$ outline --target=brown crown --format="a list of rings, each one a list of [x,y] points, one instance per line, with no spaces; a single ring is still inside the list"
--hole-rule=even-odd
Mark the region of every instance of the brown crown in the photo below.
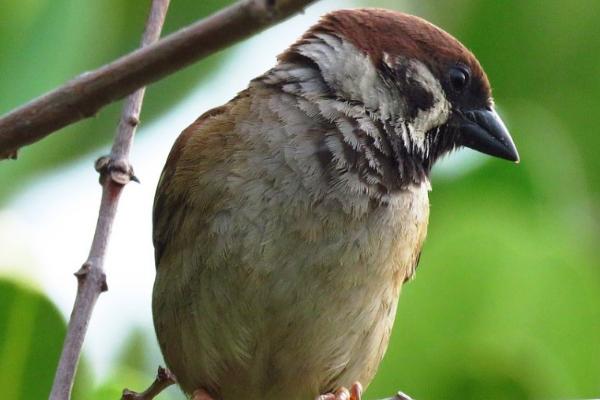
[[[461,63],[469,67],[472,72],[472,76],[481,86],[482,91],[489,96],[491,92],[488,80],[481,66],[473,54],[451,35],[441,29],[421,18],[390,10],[372,8],[360,9],[339,10],[323,16],[320,21],[306,32],[301,39],[292,46],[287,52],[280,56],[281,61],[289,60],[297,56],[296,49],[317,34],[322,33],[332,34],[350,41],[356,47],[363,50],[371,59],[376,66],[381,63],[386,52],[390,57],[399,56],[419,60],[430,68],[433,73],[440,77],[450,65]]]

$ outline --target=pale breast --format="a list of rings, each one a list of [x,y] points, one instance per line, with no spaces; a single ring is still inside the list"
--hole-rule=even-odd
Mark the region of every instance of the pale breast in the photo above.
[[[413,272],[426,229],[428,209],[426,188],[415,188],[410,191],[397,195],[389,205],[373,209],[359,218],[346,214],[339,204],[320,205],[312,209],[297,210],[290,201],[284,211],[281,204],[273,204],[268,194],[256,199],[250,195],[231,208],[218,211],[209,219],[206,234],[199,234],[193,248],[184,249],[172,264],[158,272],[157,289],[172,305],[162,304],[158,319],[163,319],[164,330],[177,329],[168,334],[169,346],[175,349],[170,365],[178,364],[183,376],[179,379],[184,388],[209,387],[220,393],[225,400],[237,398],[239,388],[262,399],[279,399],[289,387],[298,388],[298,400],[360,379],[366,386],[373,376],[386,348],[394,317],[401,284]]]
[[[280,378],[285,385],[298,384],[298,377],[309,384],[311,395],[359,380],[366,386],[371,381],[385,351],[394,319],[401,284],[413,273],[426,230],[428,211],[427,190],[422,188],[415,189],[396,196],[391,204],[373,209],[359,218],[347,216],[338,205],[338,212],[331,210],[327,212],[329,225],[323,226],[324,215],[314,214],[287,226],[287,232],[278,232],[284,246],[275,252],[272,261],[279,269],[270,276],[268,304],[270,311],[269,336],[279,347],[275,353],[269,345],[270,369],[286,372]]]

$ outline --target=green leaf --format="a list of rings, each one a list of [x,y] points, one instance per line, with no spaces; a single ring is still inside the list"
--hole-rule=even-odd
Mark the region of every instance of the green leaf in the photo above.
[[[65,322],[56,307],[43,295],[21,284],[4,279],[0,279],[0,372],[0,386],[2,390],[2,398],[16,400],[21,399],[25,400],[47,398],[51,388],[66,329]],[[89,385],[89,380],[84,366],[83,373],[78,373],[78,383],[75,388],[76,392]]]

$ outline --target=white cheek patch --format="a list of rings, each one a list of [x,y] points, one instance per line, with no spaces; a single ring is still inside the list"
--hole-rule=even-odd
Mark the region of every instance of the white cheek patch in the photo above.
[[[317,34],[315,39],[299,47],[299,53],[313,60],[318,65],[324,80],[332,87],[336,88],[340,96],[348,100],[360,100],[368,109],[378,110],[383,118],[388,118],[394,114],[394,110],[400,107],[398,96],[393,96],[390,90],[381,79],[375,67],[369,57],[349,42],[328,34]]]

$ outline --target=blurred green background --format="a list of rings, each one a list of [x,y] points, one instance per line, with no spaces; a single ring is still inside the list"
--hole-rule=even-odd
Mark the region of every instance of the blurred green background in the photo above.
[[[400,389],[417,399],[556,399],[600,397],[600,124],[600,1],[594,0],[516,0],[374,1],[326,2],[335,5],[389,7],[419,15],[451,32],[475,52],[488,73],[498,106],[518,146],[522,161],[518,166],[473,155],[437,167],[432,181],[430,230],[416,279],[404,287],[390,349],[367,395],[370,400],[388,397]],[[0,0],[0,114],[84,72],[137,47],[149,1],[94,0]],[[3,273],[0,265],[0,396],[7,399],[35,399],[47,397],[65,330],[64,316],[35,285]],[[70,127],[24,150],[19,161],[0,163],[0,212],[7,210],[16,195],[36,183],[36,178],[87,154],[99,152],[111,141],[119,110],[118,103],[103,111],[99,117]],[[84,353],[74,397],[78,399],[117,399],[123,387],[142,388],[151,382],[157,362],[147,354],[158,348],[151,334],[131,329],[110,374],[96,378],[93,364]],[[226,51],[154,85],[148,94],[141,120],[151,121],[213,75],[232,52]],[[187,1],[172,1],[165,31],[170,32],[232,2],[223,0]],[[173,388],[159,398],[180,400],[181,394]],[[24,269],[30,260],[12,260]],[[0,242],[0,253],[11,252]],[[65,285],[75,285],[65,276]]]

